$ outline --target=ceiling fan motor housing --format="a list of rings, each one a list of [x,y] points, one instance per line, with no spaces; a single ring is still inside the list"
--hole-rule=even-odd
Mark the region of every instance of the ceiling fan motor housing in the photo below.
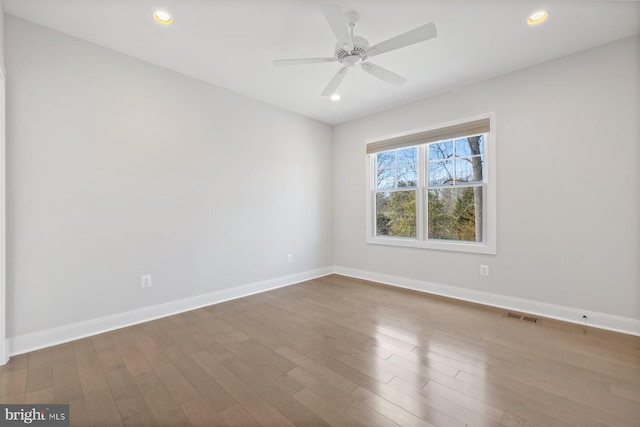
[[[346,50],[340,43],[336,43],[335,55],[339,62],[347,66],[354,66],[361,63],[367,59],[367,50],[369,47],[369,43],[366,39],[357,36],[353,36],[352,39],[354,46],[351,51]]]

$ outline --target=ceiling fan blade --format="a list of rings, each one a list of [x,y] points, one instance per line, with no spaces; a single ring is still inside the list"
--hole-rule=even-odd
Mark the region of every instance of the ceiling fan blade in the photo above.
[[[347,73],[348,69],[347,67],[342,67],[334,76],[325,89],[321,95],[324,96],[329,96],[335,93],[335,92]]]
[[[392,85],[399,86],[405,83],[406,79],[403,77],[384,68],[369,62],[361,64],[361,68],[365,71],[371,74],[385,82]]]
[[[324,16],[341,46],[345,48],[348,51],[353,50],[353,41],[349,29],[348,24],[345,18],[342,8],[339,4],[323,4],[319,6]]]
[[[377,44],[371,47],[367,50],[367,55],[371,57],[377,55],[404,47],[437,37],[437,31],[435,26],[433,23],[429,23],[392,38]]]
[[[299,65],[319,63],[334,62],[338,60],[334,57],[328,57],[324,58],[306,58],[294,59],[274,60],[273,62],[274,66],[282,66]]]

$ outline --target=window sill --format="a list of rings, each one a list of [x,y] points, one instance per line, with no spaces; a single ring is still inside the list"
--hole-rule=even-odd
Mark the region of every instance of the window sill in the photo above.
[[[495,255],[496,251],[495,245],[491,245],[484,243],[460,242],[434,241],[420,241],[415,239],[407,238],[381,237],[367,237],[367,244],[373,244],[404,247],[437,250]]]

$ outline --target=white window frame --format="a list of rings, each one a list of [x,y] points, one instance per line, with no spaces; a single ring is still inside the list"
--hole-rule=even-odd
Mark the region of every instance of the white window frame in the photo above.
[[[377,236],[375,219],[376,167],[375,162],[376,154],[366,154],[366,243],[373,244],[439,250],[496,255],[497,251],[497,232],[496,151],[496,140],[495,113],[491,112],[480,115],[373,139],[367,140],[365,144],[378,143],[393,139],[417,137],[414,146],[418,146],[418,181],[416,203],[416,230],[417,238],[386,236]],[[484,145],[484,187],[483,208],[484,212],[483,225],[483,242],[476,242],[429,239],[427,227],[428,221],[426,201],[426,195],[429,188],[426,181],[426,168],[427,156],[425,143],[421,143],[417,135],[429,131],[488,118],[490,123],[490,130],[486,135]]]

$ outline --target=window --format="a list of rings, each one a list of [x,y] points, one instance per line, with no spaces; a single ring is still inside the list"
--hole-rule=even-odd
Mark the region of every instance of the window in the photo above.
[[[368,166],[367,213],[367,240],[370,243],[495,254],[495,144],[492,130],[493,114],[474,118],[373,141],[367,143]]]
[[[417,234],[416,227],[416,201],[418,177],[417,172],[417,147],[411,147],[403,149],[376,153],[376,193],[375,197],[376,215],[376,235],[385,236],[410,237],[415,238]]]

